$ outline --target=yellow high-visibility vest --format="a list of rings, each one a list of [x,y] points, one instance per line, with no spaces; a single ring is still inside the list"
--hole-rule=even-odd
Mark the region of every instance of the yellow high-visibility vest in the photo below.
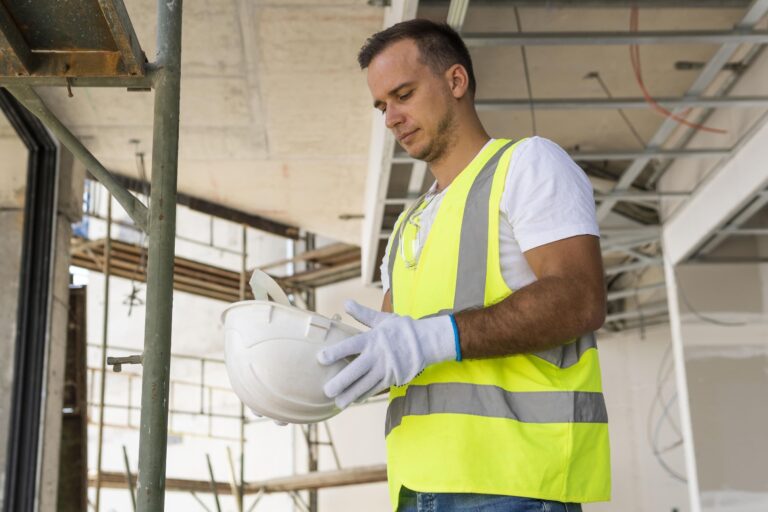
[[[590,334],[550,350],[497,358],[445,362],[429,366],[408,385],[391,387],[385,428],[388,457],[388,479],[393,507],[396,511],[401,486],[421,492],[477,493],[516,496],[577,503],[610,500],[610,461],[607,416],[602,390],[600,368],[594,335]],[[420,210],[420,201],[399,217],[389,243],[389,265],[394,313],[415,318],[493,305],[513,293],[502,277],[499,252],[499,209],[509,163],[516,145],[507,140],[494,140],[454,179],[444,197],[417,261],[411,249],[419,227],[410,217]]]

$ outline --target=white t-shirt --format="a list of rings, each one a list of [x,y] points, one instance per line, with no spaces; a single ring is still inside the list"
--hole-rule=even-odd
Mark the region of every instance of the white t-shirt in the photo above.
[[[578,235],[590,235],[599,236],[592,186],[587,176],[562,148],[550,140],[536,136],[521,142],[514,151],[510,162],[500,206],[499,238],[501,271],[507,286],[514,291],[535,282],[536,278],[522,253],[539,246]],[[425,200],[430,201],[421,214],[416,255],[424,245],[438,210],[441,201],[449,187],[436,194],[436,183],[429,191]],[[385,293],[390,287],[387,250],[381,265],[381,281]]]

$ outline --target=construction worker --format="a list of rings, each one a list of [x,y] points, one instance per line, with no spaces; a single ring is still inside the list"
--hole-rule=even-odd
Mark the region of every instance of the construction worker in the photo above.
[[[390,493],[394,511],[581,511],[581,503],[610,499],[610,470],[607,419],[594,333],[605,321],[606,298],[593,195],[588,178],[559,146],[539,136],[516,141],[490,138],[481,123],[474,106],[475,82],[470,56],[459,35],[446,25],[418,19],[400,23],[371,36],[358,54],[373,100],[401,147],[412,157],[427,162],[436,181],[433,187],[398,217],[380,270],[385,294],[381,312],[348,301],[347,312],[372,329],[331,346],[317,355],[324,365],[351,356],[357,356],[345,369],[326,383],[324,391],[340,408],[385,389],[390,388],[385,430]]]

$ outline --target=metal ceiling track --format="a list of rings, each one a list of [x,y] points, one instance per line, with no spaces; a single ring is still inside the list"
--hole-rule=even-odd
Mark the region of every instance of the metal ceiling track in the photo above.
[[[739,43],[729,42],[722,45],[709,60],[695,81],[684,95],[685,98],[699,98],[706,90],[739,47]],[[736,30],[752,30],[755,26],[768,12],[768,0],[754,0],[749,6],[741,20],[736,26]],[[649,156],[642,156],[632,161],[628,168],[624,171],[615,188],[616,191],[625,191],[630,189],[635,180],[642,172],[651,159]],[[649,141],[649,146],[662,146],[672,134],[679,125],[674,119],[666,118]],[[597,211],[597,222],[603,222],[619,200],[609,200],[602,203]],[[679,104],[672,109],[673,115],[680,115],[683,110],[691,105]],[[715,108],[715,105],[711,105],[706,108]]]
[[[636,32],[570,32],[494,33],[468,33],[462,34],[462,38],[469,47],[496,46],[547,46],[570,45],[630,45],[663,44],[740,44],[744,43],[759,44],[768,43],[768,31],[761,31],[736,29],[731,31],[658,31]]]
[[[644,150],[595,151],[589,152],[570,152],[569,155],[574,161],[614,161],[631,160],[646,156],[658,159],[699,158],[711,158],[728,156],[732,152],[732,148],[700,148],[672,149],[648,148]],[[392,158],[392,164],[415,164],[419,161],[405,154],[399,153]]]
[[[547,99],[543,98],[525,99],[476,99],[475,104],[478,111],[495,110],[529,110],[532,106],[537,110],[583,110],[624,109],[647,109],[652,108],[648,101],[641,97],[635,98],[557,98]],[[653,98],[656,103],[668,109],[681,110],[691,108],[762,108],[768,107],[768,96],[736,96],[714,97],[702,97],[690,92],[684,96],[677,98]],[[666,120],[677,126],[677,122]]]
[[[730,4],[732,8],[742,7],[746,10],[740,21],[732,30],[716,31],[569,32],[471,33],[461,31],[469,3],[465,0],[452,0],[449,4],[448,23],[459,31],[468,46],[617,45],[652,44],[720,44],[719,48],[703,68],[691,87],[680,97],[655,98],[658,104],[678,115],[686,109],[697,108],[707,110],[725,108],[768,108],[768,96],[704,96],[708,87],[741,44],[768,44],[768,31],[756,29],[755,25],[768,11],[768,0],[743,1]],[[636,202],[651,205],[667,198],[687,198],[690,192],[660,193],[634,190],[633,183],[652,160],[672,161],[678,158],[724,158],[732,155],[733,147],[707,148],[664,148],[668,138],[678,125],[674,120],[666,119],[644,149],[635,150],[571,152],[571,158],[581,162],[620,161],[629,162],[612,190],[596,196],[598,221],[602,223],[618,203]],[[378,177],[378,190],[370,190],[367,197],[377,202],[375,210],[367,213],[363,276],[366,282],[375,282],[377,262],[389,232],[386,222],[385,208],[389,207],[389,218],[396,207],[409,204],[418,194],[425,170],[422,164],[394,150],[394,144],[382,127],[374,125],[374,138],[383,170]],[[476,100],[476,109],[485,111],[522,110],[602,110],[649,109],[649,103],[642,97],[614,98],[482,98]],[[386,197],[387,184],[392,165],[413,165],[407,197]],[[477,0],[472,6],[512,7],[522,5],[537,7],[537,2],[510,2]],[[580,7],[590,5],[608,6],[605,2],[564,1],[556,4],[565,7]],[[705,2],[678,2],[678,7],[703,7]],[[640,7],[672,6],[664,2],[641,2]],[[619,2],[609,6],[626,8],[636,2]],[[649,265],[649,261],[636,262],[640,267]],[[706,5],[724,7],[722,3],[714,2]]]
[[[38,0],[34,2],[0,2],[0,85],[4,86],[54,134],[118,200],[138,226],[149,233],[147,289],[143,364],[137,508],[140,512],[159,511],[164,509],[169,386],[178,149],[181,51],[182,0],[157,0],[157,55],[154,63],[147,63],[122,0]],[[37,85],[122,87],[154,90],[154,124],[151,198],[149,209],[117,182],[111,174],[48,108],[32,87]]]

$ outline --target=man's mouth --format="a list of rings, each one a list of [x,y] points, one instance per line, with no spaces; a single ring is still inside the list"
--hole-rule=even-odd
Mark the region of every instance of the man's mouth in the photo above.
[[[419,130],[417,129],[400,136],[398,140],[402,143],[406,142]]]

